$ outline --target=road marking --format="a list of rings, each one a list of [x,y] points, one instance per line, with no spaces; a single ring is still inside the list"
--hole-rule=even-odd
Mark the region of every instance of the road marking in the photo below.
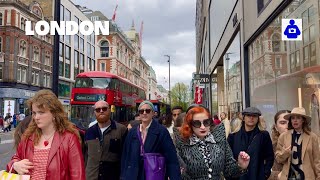
[[[2,144],[6,144],[13,143],[15,141],[12,139],[8,140],[1,140],[0,146]]]

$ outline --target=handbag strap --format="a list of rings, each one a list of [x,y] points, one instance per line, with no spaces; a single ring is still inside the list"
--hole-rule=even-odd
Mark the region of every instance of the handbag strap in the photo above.
[[[144,154],[144,145],[141,137],[140,126],[141,125],[137,126],[137,135],[140,142],[140,155],[144,156],[145,152]]]

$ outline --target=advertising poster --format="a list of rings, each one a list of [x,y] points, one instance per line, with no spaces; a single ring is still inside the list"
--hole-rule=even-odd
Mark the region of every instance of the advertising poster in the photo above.
[[[13,100],[4,100],[4,109],[3,116],[6,116],[9,112],[11,116],[14,114],[15,105],[15,101]]]

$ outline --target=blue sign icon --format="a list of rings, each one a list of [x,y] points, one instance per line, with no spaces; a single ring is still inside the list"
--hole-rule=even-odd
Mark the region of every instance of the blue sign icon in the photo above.
[[[284,32],[284,35],[288,36],[287,37],[287,38],[291,39],[295,39],[299,36],[297,35],[301,35],[301,31],[299,29],[297,25],[295,25],[295,21],[292,19],[289,21],[290,23],[286,28]]]
[[[302,39],[302,19],[282,19],[282,40],[293,41],[301,41]]]

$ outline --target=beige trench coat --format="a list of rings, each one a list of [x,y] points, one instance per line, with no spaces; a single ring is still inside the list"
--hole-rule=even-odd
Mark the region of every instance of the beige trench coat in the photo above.
[[[320,180],[320,155],[319,144],[317,135],[311,132],[309,133],[311,134],[303,133],[302,136],[302,169],[304,173],[305,177],[306,180]],[[281,172],[281,175],[280,180],[287,180],[290,166],[291,162],[291,154],[290,152],[286,152],[284,149],[290,146],[291,146],[292,138],[292,134],[293,130],[290,130],[285,133],[281,134],[278,140],[278,142],[276,150],[276,161],[279,163],[283,164],[283,168]]]

